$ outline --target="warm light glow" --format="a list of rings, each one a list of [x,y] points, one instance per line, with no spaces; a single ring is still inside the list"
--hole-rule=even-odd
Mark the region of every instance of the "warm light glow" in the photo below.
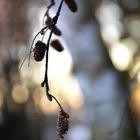
[[[135,59],[135,63],[134,63],[132,68],[131,68],[129,73],[131,78],[135,78],[133,77],[138,78],[139,82],[140,80],[140,59],[139,57],[136,61]]]
[[[20,85],[15,85],[12,90],[12,96],[13,100],[17,103],[24,103],[28,100],[29,94],[27,88],[25,86],[18,84]]]
[[[126,70],[130,67],[132,59],[132,55],[131,52],[128,47],[121,43],[117,43],[115,44],[110,48],[109,53],[112,61],[114,65],[117,69],[122,71]]]
[[[50,49],[48,73],[49,79],[49,85],[50,93],[51,93],[59,100],[63,107],[69,106],[70,107],[74,109],[78,109],[83,105],[84,99],[79,85],[78,82],[71,73],[72,65],[72,59],[70,54],[68,50],[65,45],[65,49],[66,48],[62,53],[57,52],[51,48]],[[45,89],[40,87],[34,92],[33,96],[34,94],[33,98],[36,105],[41,108],[42,112],[45,114],[51,114],[57,111],[58,109],[58,105],[53,101],[54,103],[48,101],[48,100],[45,94]],[[39,86],[41,81],[39,77],[40,74],[43,80],[45,66],[43,61],[43,63],[39,64],[37,68],[36,66],[33,73],[36,73],[33,77],[35,83],[37,83],[37,79],[39,84]]]
[[[53,93],[59,98],[60,102],[62,102],[63,105],[67,106],[67,105],[72,108],[74,109],[78,109],[81,108],[84,102],[84,98],[83,97],[82,92],[79,85],[77,80],[74,77],[70,76],[72,77],[68,76],[70,77],[66,77],[63,79],[55,81],[52,80],[50,86],[51,93]]]
[[[43,88],[39,87],[34,91],[33,96],[33,100],[36,106],[39,107],[40,106],[40,102],[42,95],[45,91],[41,89]]]
[[[71,72],[73,64],[71,55],[66,44],[63,39],[59,37],[58,39],[59,39],[64,48],[64,51],[60,53],[55,50],[50,46],[49,52],[48,69],[48,76],[50,93],[55,96],[64,108],[69,107],[74,109],[78,109],[83,105],[84,99],[78,82],[72,74]],[[33,99],[36,107],[40,108],[40,109],[43,113],[48,115],[54,113],[60,108],[54,100],[52,102],[48,101],[46,94],[45,88],[40,87],[41,82],[44,80],[45,68],[45,64],[46,58],[41,62],[39,62],[31,61],[31,67],[27,69],[27,64],[22,67],[21,73],[23,81],[28,85],[35,84],[39,86],[34,92],[33,95]],[[47,33],[44,38],[44,42],[48,40],[48,38]],[[53,35],[51,39],[57,38],[57,37]],[[15,97],[17,98],[17,94]],[[42,17],[41,20],[42,22]]]
[[[52,114],[58,110],[58,106],[54,100],[51,102],[48,100],[45,94],[43,94],[43,96],[41,98],[40,103],[40,107],[42,112],[47,115],[50,114]]]
[[[60,53],[60,52],[55,51],[54,49],[50,47],[49,60],[49,65],[48,74],[50,78],[52,77],[57,79],[61,79],[63,77],[67,76],[70,72],[72,69],[72,60],[71,55],[64,41],[62,39],[61,42],[63,45],[65,49],[64,51]]]
[[[101,32],[103,39],[106,43],[110,45],[111,44],[114,42],[118,41],[123,31],[123,26],[120,20],[122,15],[122,12],[120,8],[115,2],[111,1],[103,1],[99,7],[96,11],[96,15],[98,20],[99,20],[101,27]]]
[[[65,81],[62,81],[61,85],[58,85],[62,88],[61,90],[63,91],[61,91],[64,95],[61,96],[64,96],[65,95],[65,97],[70,107],[74,109],[78,109],[83,106],[84,100],[83,95],[77,80],[73,77],[72,76],[70,77],[63,80]],[[58,89],[60,88],[58,87],[57,87]],[[60,99],[63,100],[63,99],[64,98]]]
[[[58,98],[58,99],[62,104],[62,106],[67,106],[68,104],[70,108],[76,109],[80,108],[83,104],[84,100],[82,94],[82,92],[78,83],[78,82],[71,73],[72,67],[72,59],[68,49],[64,41],[62,39],[61,41],[62,43],[65,48],[66,49],[62,52],[61,53],[57,52],[51,48],[50,47],[49,58],[49,65],[48,70],[49,82],[50,92]],[[46,110],[46,106],[50,106],[50,103],[43,103],[44,101],[46,102],[46,95],[45,97],[43,96],[41,100],[41,108],[45,108],[42,110],[47,111],[48,109],[48,112],[52,111],[56,111],[56,103],[53,107],[53,104],[51,104],[51,108],[47,109]],[[43,64],[42,70],[42,71],[44,70],[44,66]],[[36,76],[38,76],[37,74]],[[43,74],[44,76],[44,73]]]
[[[83,104],[84,101],[83,100],[82,92],[78,83],[78,82],[71,73],[72,67],[72,59],[70,54],[65,44],[63,43],[65,46],[65,51],[64,51],[61,53],[59,53],[53,50],[50,51],[49,71],[50,83],[50,88],[51,92],[55,94],[58,97],[62,97],[64,98],[60,98],[60,101],[67,106],[68,103],[70,107],[74,109],[76,109],[80,108]]]
[[[140,83],[138,82],[136,82],[131,92],[130,98],[129,99],[129,103],[130,109],[132,113],[133,118],[134,116],[135,121],[136,121],[140,122]]]

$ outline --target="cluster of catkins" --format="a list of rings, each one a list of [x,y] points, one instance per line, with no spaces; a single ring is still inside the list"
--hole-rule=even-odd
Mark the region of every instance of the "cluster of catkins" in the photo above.
[[[46,12],[45,12],[43,21],[45,26],[37,33],[32,42],[32,43],[29,54],[29,61],[30,63],[30,56],[32,52],[34,57],[35,61],[39,62],[42,61],[46,53],[46,58],[45,73],[44,80],[41,84],[42,87],[46,87],[46,94],[49,100],[52,101],[53,98],[56,101],[60,108],[60,111],[58,116],[57,129],[58,138],[62,140],[64,138],[64,134],[66,134],[69,128],[69,116],[64,110],[61,105],[58,101],[53,95],[49,94],[48,76],[47,74],[48,66],[48,56],[49,48],[50,46],[54,48],[56,51],[61,52],[65,49],[63,47],[62,45],[58,39],[52,40],[51,38],[53,33],[54,34],[58,36],[61,36],[61,30],[56,26],[58,18],[60,14],[62,5],[64,1],[65,3],[72,12],[76,12],[77,10],[77,5],[75,1],[76,0],[60,0],[60,4],[57,11],[55,16],[53,18],[49,16],[49,11],[52,6],[55,5],[55,0],[50,0],[50,4],[47,8]],[[43,40],[45,35],[48,30],[50,30],[50,34],[49,34],[47,43],[43,43],[45,42]],[[33,47],[35,41],[38,36],[39,35],[43,36],[42,37],[42,40],[38,40],[35,44],[35,47]],[[21,67],[24,62],[26,58],[25,56],[25,58],[21,64]]]

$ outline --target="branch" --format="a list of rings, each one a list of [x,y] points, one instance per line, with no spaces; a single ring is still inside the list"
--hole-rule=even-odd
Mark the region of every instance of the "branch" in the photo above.
[[[50,42],[53,32],[55,25],[57,24],[58,18],[60,14],[63,3],[64,0],[62,0],[60,4],[56,14],[54,18],[53,18],[51,31],[47,42],[46,49],[46,62],[45,73],[44,80],[41,84],[41,85],[43,88],[45,84],[46,89],[46,93],[49,100],[52,101],[52,97],[53,98],[51,94],[49,94],[49,90],[48,79],[48,60],[49,48]]]

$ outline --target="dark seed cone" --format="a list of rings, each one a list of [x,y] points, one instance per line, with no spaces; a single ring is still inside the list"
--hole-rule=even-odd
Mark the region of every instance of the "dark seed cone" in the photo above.
[[[44,57],[46,48],[46,44],[41,41],[37,41],[36,45],[35,43],[34,54],[34,58],[37,62],[42,61],[42,60]]]
[[[58,39],[51,41],[50,45],[56,50],[59,52],[61,52],[65,49],[64,48]]]
[[[69,115],[65,112],[63,111],[65,110],[61,110],[59,113],[57,124],[57,133],[60,140],[64,138],[64,134],[66,134],[69,128]]]
[[[78,8],[77,6],[77,2],[76,4],[75,0],[64,0],[67,5],[72,12],[76,12]]]

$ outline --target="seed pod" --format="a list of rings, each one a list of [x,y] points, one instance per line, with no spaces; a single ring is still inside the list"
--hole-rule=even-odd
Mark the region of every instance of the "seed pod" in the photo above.
[[[78,8],[77,6],[77,2],[76,4],[75,0],[64,0],[67,5],[72,12],[76,12]]]
[[[65,49],[64,48],[58,39],[51,41],[50,45],[56,50],[59,52],[61,52]]]
[[[36,45],[35,43],[34,54],[34,58],[37,62],[42,61],[42,60],[44,57],[46,48],[46,44],[41,41],[37,41]]]

